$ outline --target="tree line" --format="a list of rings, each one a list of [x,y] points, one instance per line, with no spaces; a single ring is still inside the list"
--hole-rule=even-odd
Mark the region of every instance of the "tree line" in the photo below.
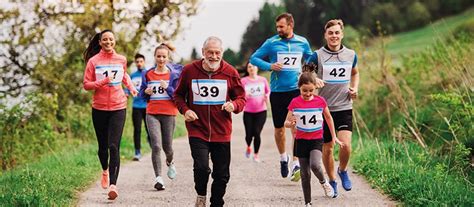
[[[345,22],[346,40],[364,37],[372,37],[378,35],[379,31],[385,34],[391,34],[406,31],[424,26],[437,19],[464,11],[474,4],[474,1],[464,0],[362,0],[345,1],[339,0],[282,0],[280,4],[274,4],[266,2],[259,11],[258,17],[252,20],[249,24],[243,36],[239,51],[234,51],[228,48],[224,54],[224,58],[234,65],[240,66],[245,64],[249,57],[267,38],[276,34],[275,23],[276,16],[285,11],[293,14],[295,21],[295,33],[306,37],[313,47],[319,47],[323,45],[323,36],[324,26],[327,21],[331,19],[341,19]],[[348,31],[350,31],[350,36],[347,35]]]

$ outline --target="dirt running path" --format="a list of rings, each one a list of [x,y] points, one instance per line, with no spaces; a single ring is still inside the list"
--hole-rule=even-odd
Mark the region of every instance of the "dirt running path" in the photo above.
[[[242,115],[234,115],[232,142],[231,177],[225,197],[226,206],[304,206],[303,195],[300,182],[292,182],[288,179],[281,178],[279,170],[279,156],[274,141],[272,120],[268,119],[262,133],[262,143],[260,153],[262,163],[256,163],[244,156],[245,146],[244,135],[245,137]],[[193,206],[196,196],[193,179],[192,160],[187,137],[174,140],[175,162],[178,173],[176,180],[169,180],[166,176],[167,167],[163,168],[166,190],[157,192],[153,187],[154,177],[150,154],[146,155],[140,162],[129,162],[121,167],[118,183],[119,197],[114,201],[107,201],[107,191],[102,189],[98,180],[85,192],[80,194],[79,206],[105,206],[109,205],[118,206]],[[385,196],[376,191],[361,177],[351,173],[353,185],[352,191],[347,192],[343,190],[338,178],[340,196],[336,199],[326,198],[315,176],[312,176],[312,200],[313,206],[392,206],[396,204]],[[208,193],[210,193],[210,184],[213,178],[210,178]],[[286,142],[290,144],[290,138]],[[209,207],[209,195],[207,203]],[[290,145],[286,145],[288,150]]]

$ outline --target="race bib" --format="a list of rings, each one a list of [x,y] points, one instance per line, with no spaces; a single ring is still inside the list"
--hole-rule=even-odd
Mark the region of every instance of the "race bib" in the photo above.
[[[323,123],[323,119],[322,115],[323,109],[321,108],[306,108],[302,109],[294,109],[293,112],[297,120],[296,125],[297,129],[306,132],[312,132],[323,129],[322,128]]]
[[[264,83],[251,83],[253,84],[249,84],[245,85],[245,90],[247,95],[251,97],[260,97],[265,95],[265,92]]]
[[[134,77],[133,79],[132,77],[132,82],[136,89],[139,90],[142,82],[142,78],[140,77]]]
[[[96,79],[99,80],[99,81],[109,77],[109,76],[113,78],[111,82],[110,81],[109,86],[117,85],[121,84],[124,74],[123,66],[118,64],[116,65],[100,65],[95,67]]]
[[[148,83],[148,87],[151,88],[153,93],[150,96],[150,100],[169,100],[171,99],[168,94],[166,90],[162,87],[160,85],[161,81],[149,81]],[[164,81],[167,83],[169,83],[169,81]]]
[[[350,62],[327,62],[323,64],[323,80],[328,83],[338,84],[342,84],[349,83],[350,81],[352,67],[352,63]]]
[[[227,80],[202,79],[192,79],[192,83],[193,103],[197,105],[220,105],[225,103],[227,95]]]
[[[300,71],[301,69],[302,53],[300,52],[278,52],[277,55],[277,60],[278,62],[283,64],[283,66],[282,70],[285,71]]]

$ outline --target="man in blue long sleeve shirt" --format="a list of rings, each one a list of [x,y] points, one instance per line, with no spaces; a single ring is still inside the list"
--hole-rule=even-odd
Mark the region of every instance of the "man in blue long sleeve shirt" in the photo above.
[[[312,54],[310,46],[308,42],[304,37],[294,34],[293,30],[294,26],[294,20],[292,15],[288,13],[283,13],[276,18],[276,26],[278,34],[266,40],[260,48],[255,51],[250,58],[250,62],[262,70],[267,71],[271,70],[270,88],[271,88],[270,100],[275,131],[275,140],[280,156],[281,175],[285,178],[289,173],[288,167],[289,157],[286,152],[285,141],[285,132],[284,123],[288,110],[287,108],[292,99],[300,94],[297,85],[299,74],[300,74],[303,60],[308,59]],[[291,180],[296,182],[300,180],[299,164],[296,157],[293,157],[292,171]],[[266,62],[263,58],[268,58],[271,62]],[[322,87],[322,80],[317,86]]]
[[[146,124],[146,112],[147,102],[144,98],[140,96],[133,97],[133,106],[132,117],[134,129],[134,138],[135,156],[132,160],[139,161],[141,157],[141,136],[142,120],[145,124],[145,130],[147,134],[147,139],[149,144],[149,139],[148,130]],[[133,83],[138,91],[142,81],[142,72],[146,71],[145,66],[145,57],[141,54],[135,54],[135,62],[137,69],[135,72],[130,75]]]

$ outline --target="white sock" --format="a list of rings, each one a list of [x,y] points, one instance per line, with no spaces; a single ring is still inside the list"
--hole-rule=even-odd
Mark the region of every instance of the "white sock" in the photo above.
[[[288,157],[285,151],[284,153],[280,154],[280,161],[288,161]]]
[[[294,169],[297,165],[299,168],[300,164],[299,166],[299,161],[298,160],[294,160],[292,163],[292,169]]]

